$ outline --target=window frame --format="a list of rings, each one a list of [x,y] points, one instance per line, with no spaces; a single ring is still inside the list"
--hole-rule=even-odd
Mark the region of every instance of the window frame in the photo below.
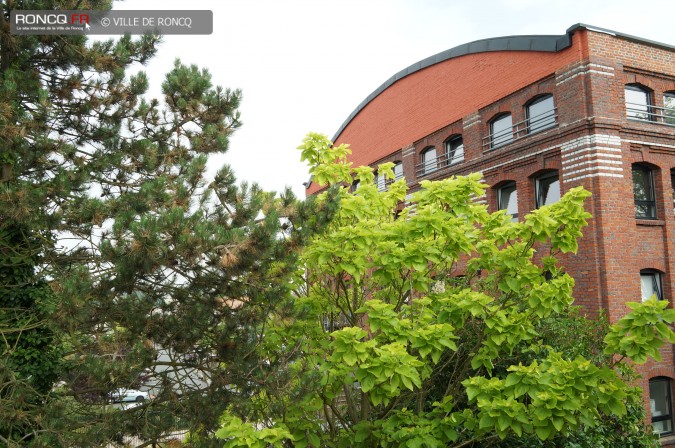
[[[526,104],[525,108],[526,120],[526,132],[528,135],[540,132],[556,126],[555,104],[554,99],[552,94],[544,94],[536,97]],[[531,112],[532,107],[547,100],[551,100],[551,108],[542,113],[540,113],[532,117]]]
[[[518,194],[517,185],[515,181],[509,181],[500,185],[497,189],[497,210],[506,210],[507,214],[511,216],[511,222],[517,222],[519,214],[518,211]],[[503,204],[503,192],[508,189],[511,190],[510,195],[515,193],[515,197],[509,197],[510,201],[511,200],[515,199],[515,206],[516,210],[515,214],[508,213],[508,204]]]
[[[663,93],[663,110],[662,119],[663,123],[668,125],[675,126],[675,91],[667,91]],[[672,105],[668,105],[672,100]]]
[[[652,429],[655,429],[654,424],[666,421],[670,423],[670,429],[662,432],[654,432],[661,436],[673,434],[673,417],[672,394],[672,379],[667,377],[656,377],[649,380],[649,388],[650,410],[652,425]],[[651,405],[653,399],[655,403],[657,398],[652,398],[652,384],[665,383],[666,396],[664,398],[665,403],[667,406],[667,413],[655,417],[653,409],[656,407]]]
[[[655,220],[658,219],[658,214],[656,200],[656,195],[654,177],[654,170],[652,167],[645,165],[636,163],[631,166],[633,192],[635,208],[635,219]],[[635,175],[637,171],[646,174],[649,185],[645,187],[646,199],[638,199],[636,195],[636,180]],[[647,211],[643,214],[638,212],[638,207],[647,207]]]
[[[651,294],[649,297],[645,297],[644,292],[642,287],[643,283],[643,277],[649,277],[652,285],[652,290],[656,292],[654,294],[659,301],[664,300],[663,291],[663,283],[662,274],[659,270],[648,268],[650,269],[640,269],[640,278],[641,296],[642,302],[651,299]]]
[[[558,201],[559,201],[562,194],[560,178],[558,171],[550,171],[539,175],[534,179],[535,183],[535,190],[534,188],[535,196],[535,210],[545,205],[549,205]],[[542,187],[542,183],[549,180],[554,178],[558,185],[558,199],[550,204],[546,204],[546,199],[548,195],[543,198],[541,197]],[[547,192],[549,191],[550,187],[554,182],[548,184]]]
[[[461,135],[455,135],[448,138],[445,142],[445,149],[446,165],[448,166],[464,162],[464,157],[465,153],[464,148],[463,139]],[[461,150],[459,155],[457,155],[458,150]]]
[[[653,105],[652,91],[643,85],[634,83],[624,85],[624,99],[627,119],[642,121],[655,121],[655,117]],[[645,95],[645,104],[639,103],[629,103],[627,91],[639,92]],[[640,114],[646,114],[644,118],[640,117]],[[644,112],[640,107],[644,107]],[[639,106],[640,108],[636,108],[635,106]]]
[[[403,165],[401,161],[396,161],[395,163],[394,161],[394,166],[392,169],[394,176],[394,180],[392,181],[397,181],[404,177],[403,169]],[[399,172],[397,174],[397,170],[398,168]]]
[[[383,174],[382,176],[377,170],[375,171],[374,172],[375,180],[375,184],[377,188],[378,192],[382,192],[386,191],[386,179]]]
[[[427,175],[432,173],[438,170],[438,155],[434,146],[430,146],[422,150],[420,154],[421,175]],[[432,161],[426,159],[427,154],[431,153],[432,151],[434,155]]]
[[[496,149],[507,145],[511,143],[515,140],[513,128],[513,118],[511,113],[502,113],[492,118],[489,123],[490,149]],[[495,124],[508,118],[509,120],[509,126],[497,131],[497,134],[501,134],[495,139],[495,129],[494,131]],[[506,132],[510,129],[510,133]]]

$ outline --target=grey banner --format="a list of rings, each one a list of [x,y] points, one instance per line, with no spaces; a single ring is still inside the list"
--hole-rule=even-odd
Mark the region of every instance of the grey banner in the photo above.
[[[61,11],[47,10],[12,10],[10,18],[10,33],[19,35],[23,34],[44,35],[88,34],[95,35],[135,34],[154,33],[168,35],[198,35],[213,34],[213,12],[209,10],[115,10],[111,11],[83,10],[65,10]]]

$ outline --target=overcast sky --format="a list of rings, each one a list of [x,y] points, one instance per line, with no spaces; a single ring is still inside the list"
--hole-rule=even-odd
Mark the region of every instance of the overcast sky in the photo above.
[[[467,42],[491,37],[534,34],[562,35],[572,24],[583,23],[669,44],[675,45],[675,2],[670,0],[489,0],[173,0],[128,0],[115,3],[114,9],[204,9],[214,11],[214,32],[209,36],[165,36],[156,59],[147,66],[153,96],[160,96],[160,84],[176,59],[210,69],[215,84],[243,90],[242,116],[243,126],[232,137],[228,154],[213,165],[225,162],[233,166],[240,180],[255,181],[268,190],[279,191],[290,185],[298,196],[304,196],[303,182],[308,179],[307,168],[300,163],[297,147],[308,132],[320,132],[332,137],[344,120],[364,98],[396,72],[426,57]]]

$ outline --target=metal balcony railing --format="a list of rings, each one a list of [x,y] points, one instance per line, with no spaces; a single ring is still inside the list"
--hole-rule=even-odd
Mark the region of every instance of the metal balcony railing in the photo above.
[[[628,119],[633,120],[651,122],[675,127],[675,108],[671,107],[659,107],[657,106],[626,102],[626,115]]]
[[[461,152],[456,150],[452,157],[446,152],[429,161],[423,162],[416,165],[416,177],[419,178],[429,175],[440,169],[462,162],[464,159],[463,147]]]
[[[380,191],[386,191],[389,185],[403,178],[403,173],[395,173],[395,176],[393,180],[391,179],[386,179],[378,175],[376,178],[376,184],[379,192]]]
[[[557,107],[541,114],[534,116],[513,124],[510,129],[506,129],[496,133],[491,133],[482,138],[482,147],[484,151],[498,148],[506,145],[535,133],[554,127],[557,123]]]
[[[393,183],[403,178],[404,177],[402,173],[398,173],[397,175],[396,173],[394,179],[386,179],[385,182],[385,187],[387,187]]]

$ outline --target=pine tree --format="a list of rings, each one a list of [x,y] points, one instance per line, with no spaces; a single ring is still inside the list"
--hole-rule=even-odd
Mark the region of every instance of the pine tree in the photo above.
[[[36,244],[25,227],[17,223],[10,225],[4,219],[0,228],[0,303],[0,334],[2,338],[0,365],[0,440],[7,446],[12,439],[21,445],[32,438],[31,431],[40,415],[39,409],[45,396],[56,380],[60,365],[61,347],[56,344],[53,331],[46,323],[54,305],[54,296],[45,282],[34,275],[36,257],[35,248]]]
[[[144,98],[149,84],[143,71],[128,74],[156,54],[157,35],[87,43],[85,36],[11,36],[8,23],[11,9],[109,10],[110,0],[6,0],[2,5],[0,40],[0,148],[0,332],[3,356],[0,365],[0,442],[10,446],[90,446],[120,440],[121,435],[138,435],[149,444],[160,440],[174,427],[191,429],[206,445],[227,403],[244,399],[252,385],[248,373],[265,360],[256,358],[252,328],[287,297],[298,248],[331,215],[334,203],[319,210],[311,202],[299,203],[289,191],[277,198],[254,185],[237,185],[233,172],[225,165],[210,183],[204,177],[209,155],[226,151],[229,137],[241,124],[238,111],[241,92],[213,86],[209,72],[177,61],[162,86],[163,102]],[[123,411],[109,405],[110,394],[117,389],[137,387],[143,378],[158,397]]]

